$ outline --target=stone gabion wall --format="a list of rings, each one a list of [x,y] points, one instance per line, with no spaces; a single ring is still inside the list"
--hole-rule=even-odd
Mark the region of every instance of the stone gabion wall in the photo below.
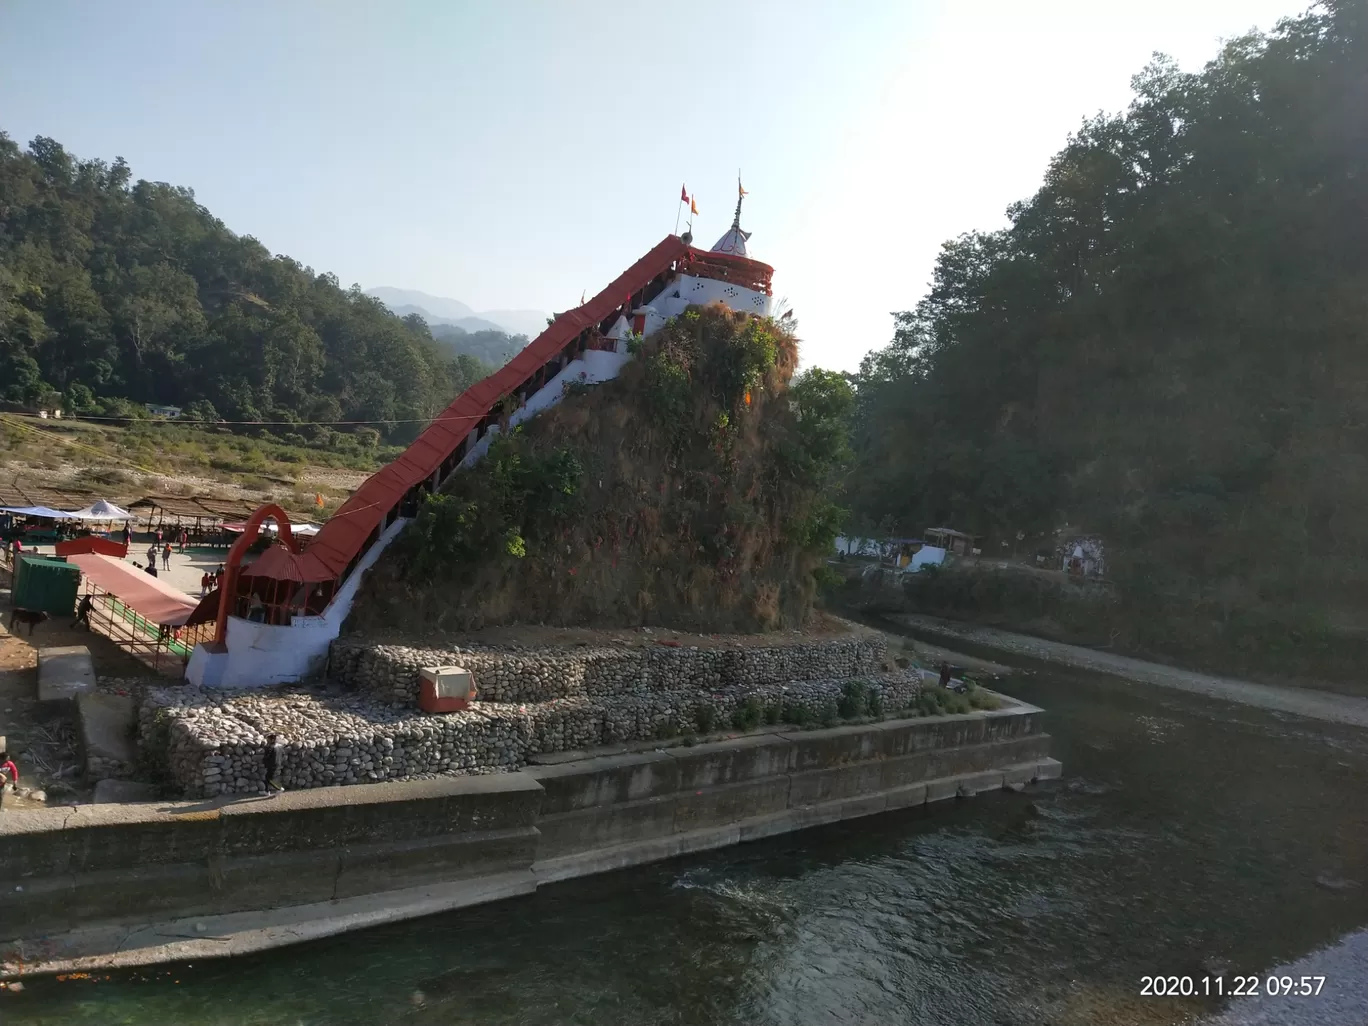
[[[522,767],[533,754],[578,750],[611,743],[647,740],[679,732],[700,732],[700,709],[710,709],[714,730],[729,730],[733,712],[752,698],[767,706],[801,707],[814,722],[827,714],[842,695],[848,679],[826,679],[723,688],[712,691],[682,689],[600,698],[583,695],[525,704],[476,702],[469,710],[432,717],[360,695],[332,695],[315,691],[255,693],[225,700],[222,693],[193,688],[167,688],[146,694],[140,716],[140,736],[163,751],[165,772],[190,796],[212,796],[263,790],[267,734],[278,735],[278,781],[288,789],[418,778],[437,774],[498,772]],[[889,713],[913,705],[920,686],[920,671],[911,669],[861,677]]]
[[[886,642],[881,635],[864,635],[844,641],[808,641],[760,646],[672,647],[596,647],[525,650],[510,648],[421,648],[342,641],[333,643],[329,675],[350,689],[384,701],[411,706],[417,703],[420,668],[427,666],[459,664],[472,672],[481,700],[492,702],[542,702],[561,698],[639,695],[684,690],[712,691],[735,687],[759,687],[791,681],[847,679],[880,672],[886,664]]]

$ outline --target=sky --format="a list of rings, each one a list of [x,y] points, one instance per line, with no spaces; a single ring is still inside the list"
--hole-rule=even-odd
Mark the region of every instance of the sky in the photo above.
[[[805,364],[848,371],[892,337],[892,311],[910,309],[924,295],[941,243],[964,232],[1002,227],[1008,205],[1035,192],[1049,159],[1088,115],[1127,107],[1130,79],[1158,50],[1197,71],[1225,40],[1303,10],[1307,0],[1154,0],[1126,4],[1081,0],[697,0],[688,4],[584,0],[120,0],[0,0],[0,129],[21,143],[48,135],[82,158],[126,158],[135,177],[184,185],[232,229],[347,283],[408,288],[458,299],[477,309],[565,310],[600,290],[675,227],[681,183],[696,197],[695,237],[708,246],[731,225],[740,170],[751,255],[776,267],[774,290],[798,317]]]

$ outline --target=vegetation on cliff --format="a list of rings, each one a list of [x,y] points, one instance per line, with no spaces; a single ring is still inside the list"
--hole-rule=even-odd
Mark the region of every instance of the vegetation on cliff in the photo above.
[[[798,347],[790,331],[778,323],[712,307],[690,310],[644,342],[635,343],[636,356],[613,381],[568,395],[559,405],[496,439],[479,465],[453,475],[445,492],[432,497],[376,570],[358,600],[352,623],[357,628],[422,627],[461,630],[512,622],[605,626],[656,624],[703,631],[762,630],[801,625],[811,611],[815,573],[829,552],[842,511],[836,504],[837,483],[848,452],[847,422],[854,396],[841,376],[813,369],[793,379]]]
[[[397,318],[381,302],[284,256],[274,256],[254,238],[236,235],[197,202],[190,189],[146,181],[134,181],[125,161],[77,160],[53,139],[36,137],[25,152],[0,131],[0,400],[61,403],[68,411],[123,416],[147,402],[189,407],[198,419],[297,422],[367,421],[392,442],[407,441],[458,393],[488,373],[489,367],[451,343],[437,343],[421,317]],[[326,434],[328,427],[309,425],[299,431]]]
[[[990,556],[1067,522],[1102,533],[1121,600],[1102,632],[1120,644],[1195,659],[1243,654],[1251,666],[1285,654],[1288,666],[1360,666],[1357,614],[1368,588],[1368,325],[1368,74],[1368,27],[1363,3],[1336,0],[1281,24],[1271,34],[1235,38],[1201,73],[1187,74],[1160,58],[1134,78],[1135,98],[1126,113],[1090,119],[1051,163],[1038,193],[1012,207],[1007,229],[964,236],[944,245],[930,293],[914,310],[899,314],[893,343],[866,358],[859,375],[851,503],[866,525],[884,521],[908,535],[940,522],[981,534]]]

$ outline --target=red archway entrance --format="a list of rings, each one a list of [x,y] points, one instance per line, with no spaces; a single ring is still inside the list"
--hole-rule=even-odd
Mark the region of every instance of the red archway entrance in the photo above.
[[[256,510],[246,522],[243,533],[230,548],[225,565],[225,577],[220,592],[218,613],[216,622],[215,641],[219,643],[225,642],[228,616],[236,591],[242,560],[259,535],[261,526],[267,519],[273,520],[277,527],[280,539],[291,553],[298,553],[288,516],[277,504],[265,504]]]

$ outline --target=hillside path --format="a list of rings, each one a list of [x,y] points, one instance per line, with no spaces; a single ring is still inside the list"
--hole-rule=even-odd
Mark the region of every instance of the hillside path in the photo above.
[[[887,618],[916,632],[967,642],[1003,652],[1120,677],[1124,679],[1183,690],[1256,707],[1304,716],[1324,721],[1368,727],[1368,699],[1306,688],[1269,685],[1215,676],[983,626],[943,620],[930,616],[903,614]]]

